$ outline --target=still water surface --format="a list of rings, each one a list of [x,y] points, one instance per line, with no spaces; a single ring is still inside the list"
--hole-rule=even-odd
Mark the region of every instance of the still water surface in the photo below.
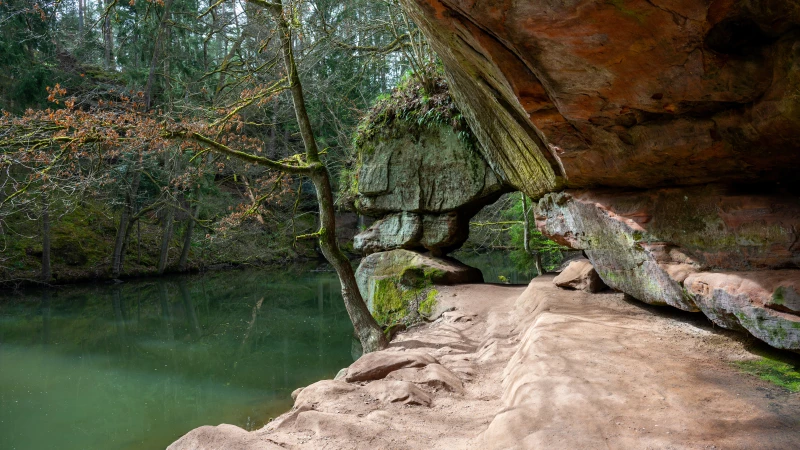
[[[291,390],[331,376],[351,363],[352,329],[341,298],[338,280],[330,273],[276,273],[260,271],[229,271],[198,276],[68,288],[53,292],[34,292],[0,298],[0,449],[162,449],[190,429],[205,424],[229,423],[254,430],[291,407]]]
[[[278,272],[252,270],[219,272],[196,276],[70,287],[54,291],[27,291],[23,294],[0,296],[0,449],[30,450],[49,449],[75,450],[108,449],[139,450],[162,449],[193,428],[207,424],[231,423],[250,430],[259,428],[291,407],[290,393],[294,389],[334,375],[354,360],[352,330],[334,274],[298,270]],[[500,275],[514,283],[527,283],[534,274],[514,267],[503,252],[486,255],[460,254],[456,257],[483,270],[486,282],[498,282]]]

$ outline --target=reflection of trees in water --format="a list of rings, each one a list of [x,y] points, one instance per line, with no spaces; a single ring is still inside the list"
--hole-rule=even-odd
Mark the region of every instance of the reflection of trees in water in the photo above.
[[[66,288],[50,301],[50,293],[39,292],[36,299],[37,333],[42,344],[59,341],[58,353],[77,355],[105,355],[115,367],[162,375],[166,371],[186,378],[281,390],[296,387],[301,380],[312,382],[321,377],[330,376],[350,362],[349,353],[352,328],[342,302],[337,281],[332,274],[275,275],[263,273],[231,272],[209,276]],[[20,322],[3,322],[0,334],[13,340],[29,333],[23,330],[33,325]],[[26,302],[17,302],[12,316],[25,316]],[[11,332],[7,327],[18,327],[19,333]],[[8,309],[0,309],[0,314],[9,315]]]

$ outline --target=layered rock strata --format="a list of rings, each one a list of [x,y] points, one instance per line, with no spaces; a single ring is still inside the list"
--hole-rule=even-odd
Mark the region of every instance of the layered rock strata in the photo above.
[[[712,0],[703,2],[634,0],[599,2],[593,0],[506,2],[448,0],[401,0],[444,62],[452,95],[475,134],[485,158],[499,178],[537,199],[546,196],[540,204],[540,228],[545,234],[586,252],[606,284],[645,302],[703,312],[721,326],[744,329],[777,347],[800,350],[797,309],[768,300],[796,287],[798,195],[795,176],[800,167],[800,39],[800,7],[793,1]],[[646,203],[659,210],[651,213],[634,209]],[[714,274],[699,280],[689,275]]]

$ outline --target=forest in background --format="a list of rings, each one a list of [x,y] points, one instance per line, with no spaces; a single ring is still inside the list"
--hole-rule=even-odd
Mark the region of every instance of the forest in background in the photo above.
[[[123,136],[115,148],[84,155],[78,167],[52,167],[44,178],[32,179],[31,174],[41,174],[53,161],[37,162],[35,153],[3,152],[0,221],[3,279],[40,279],[45,226],[52,236],[52,275],[63,278],[116,276],[182,270],[223,263],[267,263],[315,255],[313,243],[295,241],[294,236],[310,232],[316,224],[313,188],[300,177],[288,177],[224,156],[183,151],[178,143],[160,143],[167,148],[154,152],[133,147],[153,142],[126,142]],[[218,120],[237,116],[236,132],[261,143],[257,152],[278,161],[296,154],[303,148],[288,93],[280,89],[279,48],[271,19],[260,9],[242,1],[225,2],[167,1],[94,2],[82,0],[39,3],[15,0],[0,5],[0,107],[9,118],[24,115],[26,111],[69,108],[120,120],[115,110],[135,107],[180,120]],[[351,132],[374,98],[390,89],[410,69],[433,60],[417,32],[394,1],[312,2],[293,3],[295,58],[305,86],[310,115],[327,164],[335,175],[352,164]],[[410,48],[412,38],[425,47]],[[43,126],[30,120],[30,127]]]
[[[307,179],[164,138],[162,130],[199,122],[221,144],[236,144],[266,158],[292,164],[304,148],[280,61],[281,52],[275,24],[258,1],[131,0],[127,2],[72,0],[38,3],[26,0],[0,2],[0,108],[4,125],[0,130],[0,279],[6,283],[67,281],[187,271],[222,265],[266,264],[320,256],[313,240],[296,239],[312,233],[318,225],[314,188]],[[293,49],[319,148],[334,181],[346,178],[356,159],[352,143],[357,124],[372,104],[409,77],[424,85],[437,69],[435,56],[395,0],[342,2],[315,0],[288,3]],[[520,196],[482,213],[471,248],[523,248],[523,223]],[[341,244],[346,249],[361,220],[341,210],[339,223]],[[522,264],[531,264],[529,250],[516,258]],[[70,136],[52,130],[67,124]],[[558,253],[546,243],[540,248],[549,254]]]

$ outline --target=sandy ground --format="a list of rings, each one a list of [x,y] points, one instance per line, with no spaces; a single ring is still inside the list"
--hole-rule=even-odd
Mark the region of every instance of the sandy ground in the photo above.
[[[429,354],[459,379],[452,383],[418,383],[398,395],[399,381],[350,382],[326,380],[307,387],[299,395],[293,410],[251,434],[231,425],[197,428],[169,447],[173,450],[306,448],[325,449],[596,449],[800,449],[800,396],[736,370],[733,361],[755,357],[738,336],[712,328],[704,317],[645,306],[614,292],[593,294],[557,289],[549,276],[535,279],[529,286],[465,285],[440,288],[439,309],[445,312],[437,321],[398,335],[387,352],[406,352],[399,356]],[[396,380],[419,375],[421,369],[403,369],[387,376]]]

